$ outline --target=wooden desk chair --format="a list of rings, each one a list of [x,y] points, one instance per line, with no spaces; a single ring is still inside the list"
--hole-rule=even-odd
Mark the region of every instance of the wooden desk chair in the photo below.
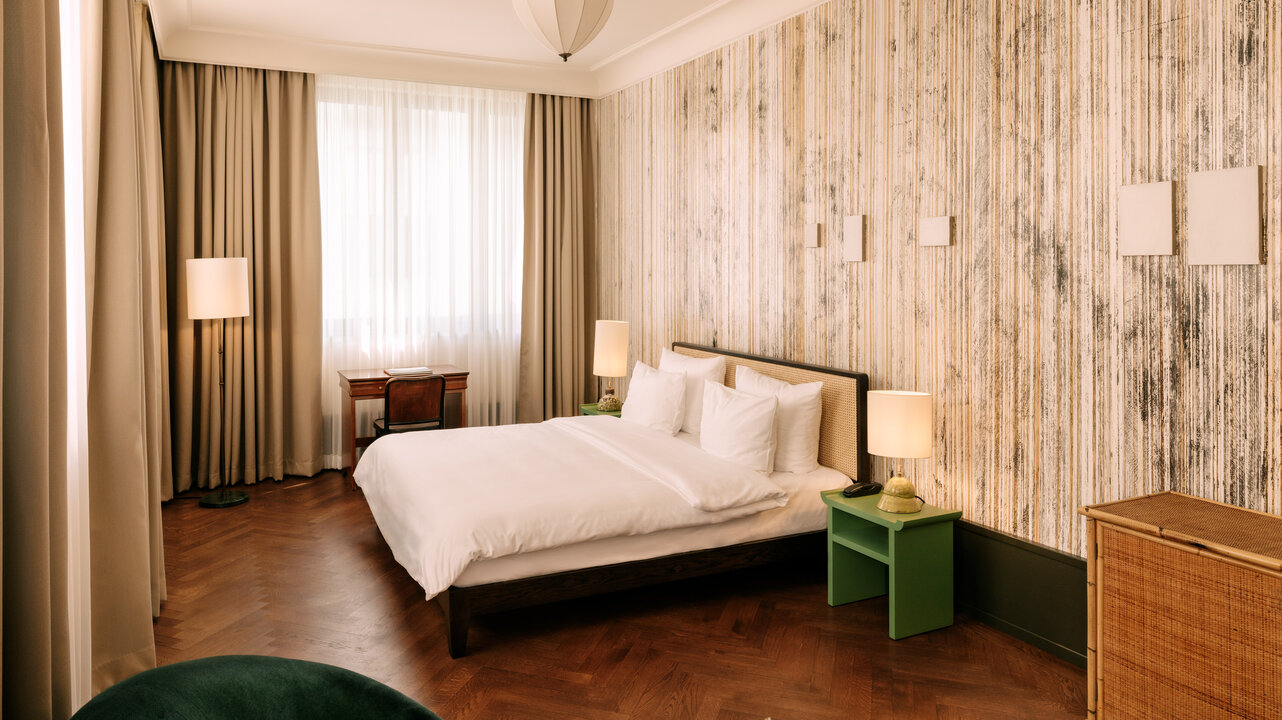
[[[381,437],[386,434],[392,433],[439,429],[443,428],[444,400],[446,380],[442,374],[412,377],[398,377],[387,380],[385,389],[383,418],[374,419],[375,437]]]

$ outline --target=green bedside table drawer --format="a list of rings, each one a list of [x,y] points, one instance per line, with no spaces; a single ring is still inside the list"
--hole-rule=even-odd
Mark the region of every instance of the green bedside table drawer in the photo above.
[[[579,406],[581,415],[607,415],[615,417],[620,417],[622,411],[616,411],[608,412],[599,410],[596,403],[586,403]]]
[[[846,498],[839,489],[820,493],[828,509],[828,554],[829,604],[834,606],[889,594],[889,635],[897,639],[952,625],[953,619],[953,523],[962,513],[924,505],[920,512],[909,514],[884,513],[876,508],[880,495]]]

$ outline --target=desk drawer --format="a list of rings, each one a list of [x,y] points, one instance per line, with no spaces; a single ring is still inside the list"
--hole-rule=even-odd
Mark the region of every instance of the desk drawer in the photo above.
[[[385,393],[386,380],[366,381],[358,383],[351,383],[349,387],[350,396],[354,398],[375,397],[381,398]]]

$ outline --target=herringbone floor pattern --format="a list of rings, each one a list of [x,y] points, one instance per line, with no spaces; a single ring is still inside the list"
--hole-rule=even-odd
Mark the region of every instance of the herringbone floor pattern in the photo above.
[[[961,615],[951,628],[899,641],[888,639],[885,599],[828,608],[822,557],[814,566],[739,573],[473,619],[469,657],[452,661],[446,653],[442,615],[396,562],[380,536],[361,494],[347,491],[339,474],[329,471],[313,479],[254,485],[249,504],[222,510],[203,509],[191,500],[175,500],[163,509],[169,597],[155,626],[159,663],[232,653],[277,655],[331,663],[368,675],[416,698],[448,720],[475,718],[773,718],[777,720],[887,718],[1082,718],[1085,714],[1084,671]]]

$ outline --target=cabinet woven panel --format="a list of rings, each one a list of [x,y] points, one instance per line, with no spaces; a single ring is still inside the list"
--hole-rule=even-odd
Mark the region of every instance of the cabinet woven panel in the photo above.
[[[1241,508],[1219,504],[1182,494],[1168,492],[1126,500],[1097,507],[1100,511],[1162,529],[1173,530],[1203,543],[1235,548],[1271,558],[1282,558],[1282,517],[1269,516]]]
[[[838,470],[852,478],[859,477],[859,461],[861,437],[858,431],[859,407],[861,400],[859,384],[855,378],[761,360],[725,355],[726,363],[725,386],[734,388],[736,366],[746,366],[764,375],[793,384],[822,381],[821,397],[822,407],[818,459],[821,465]],[[682,354],[702,358],[720,356],[722,354],[678,345],[674,350]]]
[[[1098,581],[1100,592],[1099,688],[1098,717],[1102,720],[1192,718],[1211,720],[1219,718],[1282,718],[1282,578],[1209,555],[1190,551],[1103,524],[1098,533]]]

